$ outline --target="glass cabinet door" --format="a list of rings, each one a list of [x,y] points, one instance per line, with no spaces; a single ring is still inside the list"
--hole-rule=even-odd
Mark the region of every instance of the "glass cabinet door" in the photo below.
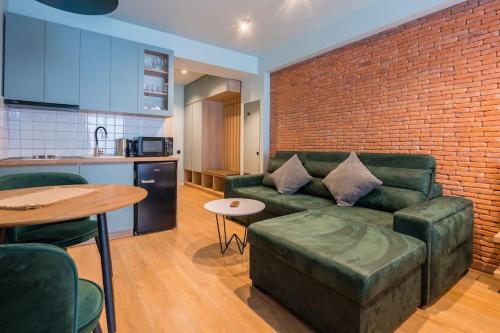
[[[173,94],[173,55],[172,51],[147,46],[143,45],[140,49],[140,63],[139,88],[140,92],[139,97],[139,112],[141,113],[162,116],[172,116]]]

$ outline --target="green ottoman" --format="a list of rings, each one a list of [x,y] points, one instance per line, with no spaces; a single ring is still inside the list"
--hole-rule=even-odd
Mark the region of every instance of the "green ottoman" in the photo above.
[[[425,245],[421,240],[386,229],[329,215],[327,211],[315,210],[280,217],[256,223],[249,227],[250,257],[250,276],[254,286],[272,296],[315,328],[324,332],[389,332],[393,330],[412,313],[421,304],[421,267],[425,260]]]

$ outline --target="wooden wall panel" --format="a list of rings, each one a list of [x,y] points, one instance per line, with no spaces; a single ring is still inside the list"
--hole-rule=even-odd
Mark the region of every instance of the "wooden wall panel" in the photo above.
[[[222,169],[224,164],[223,160],[222,145],[223,139],[221,135],[223,124],[223,102],[208,101],[206,100],[201,102],[203,106],[202,145],[202,149],[201,153],[202,159],[202,170],[204,171],[210,169]]]
[[[241,115],[241,105],[240,98],[239,96],[231,100],[224,102],[223,115],[222,138],[222,143],[223,169],[240,172],[240,149]]]

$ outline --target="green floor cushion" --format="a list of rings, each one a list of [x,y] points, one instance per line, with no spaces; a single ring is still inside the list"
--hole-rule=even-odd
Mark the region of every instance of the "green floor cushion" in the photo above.
[[[252,224],[248,230],[249,243],[306,275],[361,305],[366,304],[404,277],[418,269],[425,262],[425,244],[421,241],[409,236],[397,233],[385,228],[375,227],[327,214],[319,209],[272,219]]]
[[[78,284],[78,291],[79,295],[78,300],[78,333],[88,333],[93,330],[99,320],[103,307],[104,295],[102,289],[94,282],[84,279],[79,279]]]
[[[63,222],[41,225],[36,228],[31,228],[18,233],[17,238],[17,243],[48,243],[63,248],[82,243],[97,236],[97,224],[96,220],[84,219],[79,221],[67,222]]]
[[[393,231],[393,214],[386,212],[376,210],[357,206],[351,207],[339,206],[335,205],[327,208],[323,208],[319,211],[323,214],[329,215],[340,218],[346,221],[352,221],[361,223],[365,223],[374,226],[387,228]]]
[[[281,195],[275,189],[265,186],[256,186],[252,187],[238,188],[234,190],[235,193],[244,197],[262,201],[266,206],[266,210],[278,215],[285,215],[312,209],[317,209],[331,206],[335,204],[334,201],[301,193],[297,193],[290,195]]]

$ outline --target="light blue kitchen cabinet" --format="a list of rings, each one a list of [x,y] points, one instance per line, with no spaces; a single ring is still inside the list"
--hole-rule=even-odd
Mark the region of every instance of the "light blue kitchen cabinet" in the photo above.
[[[45,22],[40,20],[35,19],[11,13],[6,13],[5,22],[4,63],[4,98],[7,99],[40,102],[44,102],[44,97],[45,31]]]
[[[133,163],[101,163],[97,164],[80,164],[80,175],[86,179],[89,183],[114,184],[134,185],[134,168]],[[133,231],[134,211],[133,205],[118,210],[107,213],[108,229],[110,233],[121,234],[127,234],[132,235]]]
[[[173,51],[152,46],[146,45],[139,45],[138,78],[138,113],[165,117],[173,115],[173,88],[174,84],[173,77]]]
[[[93,32],[81,30],[80,61],[80,109],[89,110],[110,111],[110,79],[111,57],[111,37]]]
[[[80,43],[80,29],[75,28],[53,23],[47,21],[46,26],[45,57],[45,102],[75,105],[79,105],[79,81]]]
[[[111,43],[111,111],[129,113],[137,113],[138,97],[138,69],[137,65],[139,56],[138,51],[138,43],[118,38],[112,38]]]

